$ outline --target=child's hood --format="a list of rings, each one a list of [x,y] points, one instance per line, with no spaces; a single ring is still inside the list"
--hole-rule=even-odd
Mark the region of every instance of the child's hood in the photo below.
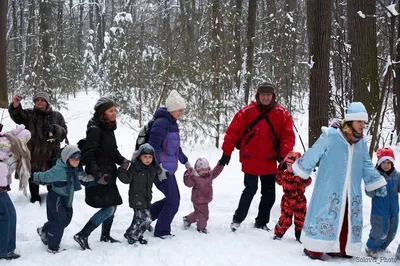
[[[80,153],[80,149],[77,146],[73,145],[66,145],[68,146],[64,147],[61,153],[61,158],[64,164],[67,164],[68,159],[73,155],[77,153],[81,154]]]

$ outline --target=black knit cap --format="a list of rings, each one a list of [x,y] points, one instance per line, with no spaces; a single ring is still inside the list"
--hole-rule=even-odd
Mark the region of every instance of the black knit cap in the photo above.
[[[94,107],[95,112],[99,114],[104,114],[105,111],[110,108],[117,105],[113,100],[107,97],[101,97],[96,103]]]
[[[258,85],[257,89],[257,93],[275,93],[275,90],[276,86],[273,82],[269,81],[266,81]]]

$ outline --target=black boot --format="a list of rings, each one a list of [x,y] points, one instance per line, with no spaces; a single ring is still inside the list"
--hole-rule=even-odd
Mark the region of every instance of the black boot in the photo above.
[[[75,235],[73,237],[76,242],[80,245],[83,250],[87,249],[91,249],[88,244],[88,237],[91,233],[91,232],[97,228],[98,227],[89,221],[80,232]]]
[[[296,241],[298,241],[301,245],[302,243],[300,239],[301,235],[301,230],[297,231],[295,231],[295,235]]]
[[[119,243],[121,242],[111,237],[110,234],[111,227],[113,222],[111,221],[107,221],[107,220],[103,222],[102,226],[102,230],[100,240],[102,242]]]

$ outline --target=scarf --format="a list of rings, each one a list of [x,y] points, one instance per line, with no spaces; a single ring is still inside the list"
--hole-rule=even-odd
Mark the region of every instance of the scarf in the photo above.
[[[22,191],[25,196],[27,196],[27,188],[29,179],[31,175],[31,155],[26,143],[25,143],[10,132],[8,132],[3,135],[10,141],[11,147],[11,152],[13,153],[17,160],[16,175],[19,176],[19,190]]]
[[[345,138],[351,145],[354,144],[358,143],[363,137],[363,133],[361,133],[361,134],[354,130],[349,124],[344,121],[341,124],[340,121],[336,121],[331,124],[331,127],[340,129],[342,132]]]
[[[70,193],[72,188],[72,181],[74,186],[73,188],[75,192],[76,191],[81,190],[81,186],[80,183],[78,170],[79,166],[77,167],[73,167],[67,162],[68,167],[67,170],[67,174],[68,178],[67,179],[67,183],[68,193]]]

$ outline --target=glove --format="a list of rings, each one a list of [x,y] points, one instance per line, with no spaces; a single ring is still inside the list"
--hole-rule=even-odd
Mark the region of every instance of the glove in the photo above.
[[[188,170],[192,168],[191,164],[190,164],[188,160],[185,164],[186,170]]]
[[[103,185],[107,185],[109,181],[109,176],[108,174],[104,174],[97,182],[99,184]],[[101,174],[100,175],[101,177]]]
[[[381,187],[376,190],[375,191],[375,195],[378,197],[385,197],[387,194],[387,190],[386,186],[383,186]]]
[[[162,164],[160,164],[161,172],[158,176],[159,181],[161,181],[165,180],[169,177],[169,173],[166,169],[162,167]]]
[[[280,161],[280,162],[278,166],[278,169],[283,171],[284,170],[287,168],[287,164],[285,160],[284,160]]]
[[[193,176],[198,175],[197,171],[192,167],[188,170],[187,170],[189,174],[189,176]]]
[[[231,158],[231,157],[224,154],[223,154],[220,160],[219,159],[219,164],[223,166],[228,165]]]
[[[126,159],[124,159],[121,165],[121,167],[125,169],[126,171],[129,167],[130,161]]]

